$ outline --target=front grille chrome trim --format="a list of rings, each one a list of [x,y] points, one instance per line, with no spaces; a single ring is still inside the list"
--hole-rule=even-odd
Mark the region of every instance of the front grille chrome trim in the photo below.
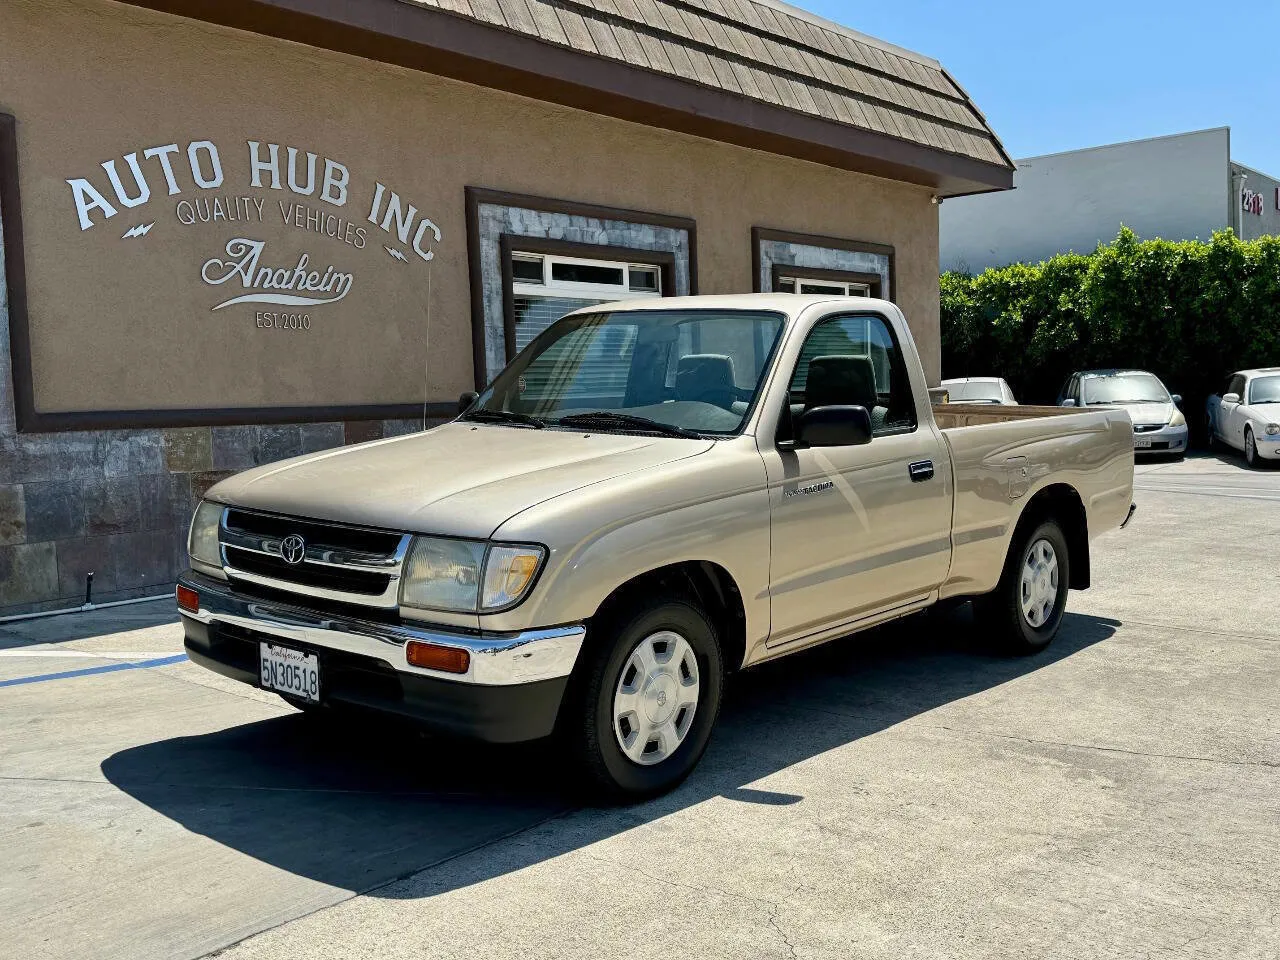
[[[295,567],[300,573],[310,568],[320,568],[329,573],[346,570],[357,576],[382,575],[388,578],[382,593],[355,592],[301,582],[287,578],[290,566],[283,566],[280,537],[247,532],[229,525],[230,508],[223,511],[219,526],[219,549],[223,570],[229,579],[297,596],[386,610],[398,608],[400,581],[404,562],[413,538],[411,534],[399,534],[394,551],[390,553],[374,553],[342,547],[340,542],[343,531],[366,532],[363,528],[235,508],[238,513],[260,516],[287,523],[292,519],[311,530],[317,527],[332,529],[339,544],[307,543],[303,560]],[[238,568],[228,554],[228,547],[282,562],[280,577]]]
[[[407,552],[411,536],[403,535],[394,554],[377,554],[312,545],[308,544],[305,551],[305,562],[316,565],[373,572],[388,572],[396,570],[400,567]],[[281,539],[252,534],[224,526],[221,531],[220,541],[223,546],[229,546],[278,559],[282,558]]]

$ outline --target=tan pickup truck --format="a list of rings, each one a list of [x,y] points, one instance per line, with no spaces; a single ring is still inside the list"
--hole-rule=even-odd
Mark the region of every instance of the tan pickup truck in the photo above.
[[[617,798],[666,791],[689,773],[704,751],[718,714],[725,674],[957,598],[974,597],[992,638],[1014,653],[1034,653],[1052,641],[1063,616],[1068,589],[1090,585],[1090,538],[1126,523],[1132,512],[1133,432],[1124,411],[933,406],[905,318],[892,303],[862,298],[754,295],[653,300],[595,307],[569,315],[536,337],[481,395],[463,395],[457,420],[424,432],[310,455],[248,471],[214,486],[196,511],[190,534],[191,569],[177,585],[190,659],[324,715],[356,706],[411,716],[438,730],[509,743],[558,734],[591,784]]]

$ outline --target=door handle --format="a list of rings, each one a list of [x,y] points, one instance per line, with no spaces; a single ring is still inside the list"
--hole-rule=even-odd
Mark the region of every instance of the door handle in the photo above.
[[[912,462],[908,467],[909,474],[912,482],[922,482],[933,478],[935,472],[933,462],[930,460]]]

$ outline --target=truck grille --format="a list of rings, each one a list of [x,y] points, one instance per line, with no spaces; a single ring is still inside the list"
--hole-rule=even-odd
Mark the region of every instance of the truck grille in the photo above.
[[[247,590],[263,589],[295,596],[299,605],[320,601],[389,609],[397,606],[401,568],[410,539],[410,535],[228,508],[224,513],[219,535],[224,569],[233,584]]]

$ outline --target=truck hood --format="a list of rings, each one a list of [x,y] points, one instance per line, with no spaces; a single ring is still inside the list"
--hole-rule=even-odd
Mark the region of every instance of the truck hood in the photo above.
[[[595,483],[704,453],[715,441],[509,427],[500,425],[453,422],[422,433],[316,453],[256,468],[224,480],[209,490],[207,498],[227,505],[308,518],[414,532],[487,539],[506,519],[543,501]]]

